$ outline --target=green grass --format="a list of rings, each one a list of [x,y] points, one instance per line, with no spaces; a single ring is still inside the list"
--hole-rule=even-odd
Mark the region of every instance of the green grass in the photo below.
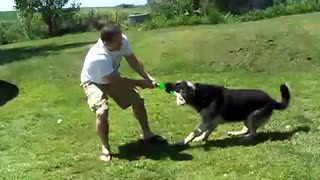
[[[236,144],[238,139],[230,139],[225,131],[241,129],[242,123],[221,125],[211,137],[209,144],[193,143],[189,149],[179,153],[170,147],[142,147],[137,144],[140,134],[140,129],[130,110],[122,111],[110,100],[111,145],[115,156],[112,163],[104,164],[97,161],[100,150],[99,140],[95,132],[94,114],[89,111],[84,94],[79,85],[80,72],[85,54],[97,37],[96,33],[77,34],[47,40],[26,42],[0,47],[0,78],[15,83],[21,88],[20,96],[0,108],[0,179],[67,179],[287,179],[319,179],[320,149],[319,143],[320,137],[320,97],[319,93],[320,54],[319,13],[282,17],[263,21],[223,25],[174,28],[143,32],[133,31],[127,32],[137,55],[159,82],[174,81],[182,79],[224,85],[231,88],[258,88],[266,91],[276,98],[280,99],[279,84],[285,82],[289,84],[292,94],[291,107],[286,111],[275,113],[270,123],[260,130],[260,134],[254,145],[250,146]],[[175,142],[185,137],[197,125],[199,117],[190,107],[176,107],[174,98],[160,90],[141,90],[142,94],[145,98],[151,125],[155,132],[165,136],[171,142]],[[122,67],[123,73],[131,77],[138,77],[128,67],[124,60]],[[58,119],[64,120],[61,124],[57,124]]]

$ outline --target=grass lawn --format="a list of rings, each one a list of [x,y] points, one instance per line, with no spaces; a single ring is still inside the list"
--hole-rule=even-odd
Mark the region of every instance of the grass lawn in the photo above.
[[[242,123],[220,125],[207,144],[193,143],[189,149],[179,152],[168,146],[143,146],[137,141],[141,138],[139,127],[130,110],[122,111],[110,100],[111,145],[114,156],[113,162],[106,164],[100,163],[97,159],[100,152],[100,143],[95,131],[94,115],[88,108],[84,94],[79,86],[80,72],[85,54],[90,46],[98,38],[96,33],[77,34],[46,40],[25,42],[0,47],[0,78],[15,83],[22,89],[19,96],[0,108],[0,179],[159,179],[316,179],[320,178],[320,111],[320,95],[319,91],[320,55],[319,13],[313,13],[238,24],[173,28],[143,32],[133,31],[127,32],[136,54],[159,82],[174,81],[182,79],[224,85],[231,88],[258,88],[266,91],[276,98],[280,98],[279,85],[285,82],[291,87],[292,99],[290,108],[286,111],[275,113],[270,123],[261,129],[257,140],[251,145],[240,145],[237,138],[231,138],[226,135],[226,131],[242,129]],[[186,136],[197,125],[199,117],[190,107],[176,107],[174,98],[161,90],[141,90],[142,94],[145,98],[151,125],[155,132],[165,136],[171,142],[177,142]],[[124,61],[122,65],[122,72],[131,77],[137,77]],[[62,124],[57,123],[58,119],[62,119]]]

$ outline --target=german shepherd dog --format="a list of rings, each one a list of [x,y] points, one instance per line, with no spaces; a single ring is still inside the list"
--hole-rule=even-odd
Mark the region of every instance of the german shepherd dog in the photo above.
[[[179,81],[175,83],[165,83],[166,87],[166,92],[175,91],[177,103],[178,106],[188,105],[194,108],[200,115],[202,119],[199,125],[182,141],[177,144],[180,145],[186,145],[190,142],[201,141],[207,141],[209,136],[218,125],[222,123],[226,123],[243,121],[244,125],[242,131],[228,132],[229,135],[237,136],[242,135],[246,136],[242,141],[252,140],[257,135],[257,129],[267,123],[271,116],[272,116],[273,110],[285,110],[289,105],[291,95],[288,87],[284,84],[280,85],[280,90],[282,98],[281,103],[271,97],[264,91],[253,89],[229,89],[222,86],[197,83],[193,83],[188,81]]]

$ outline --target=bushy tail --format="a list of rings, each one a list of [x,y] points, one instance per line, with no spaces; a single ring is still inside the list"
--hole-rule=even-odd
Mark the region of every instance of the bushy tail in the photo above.
[[[276,102],[273,105],[273,109],[282,110],[286,109],[289,105],[291,96],[289,89],[285,84],[281,84],[280,86],[280,90],[282,98],[281,102],[274,101]]]

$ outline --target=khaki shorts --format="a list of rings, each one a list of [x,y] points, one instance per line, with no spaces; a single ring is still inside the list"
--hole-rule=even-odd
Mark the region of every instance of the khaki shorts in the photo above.
[[[122,109],[126,109],[136,102],[143,100],[139,93],[137,89],[133,88],[134,89],[123,89],[115,87],[110,85],[91,83],[87,83],[81,86],[83,87],[83,88],[87,97],[87,101],[90,109],[94,112],[95,112],[97,116],[101,113],[107,110],[108,110],[108,96],[114,100]]]

